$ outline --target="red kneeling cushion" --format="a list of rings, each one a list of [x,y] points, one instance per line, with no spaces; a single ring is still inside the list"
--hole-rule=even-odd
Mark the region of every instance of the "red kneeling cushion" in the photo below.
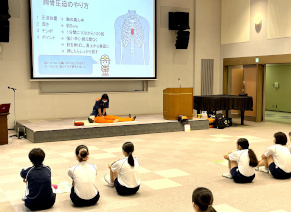
[[[83,126],[84,124],[84,122],[74,122],[74,126]]]

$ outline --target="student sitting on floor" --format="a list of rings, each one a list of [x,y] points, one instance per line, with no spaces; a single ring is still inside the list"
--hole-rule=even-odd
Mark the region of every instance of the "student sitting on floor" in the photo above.
[[[79,145],[75,151],[76,157],[79,162],[76,166],[70,167],[68,171],[68,175],[72,178],[73,182],[72,183],[72,187],[70,197],[74,205],[78,207],[94,205],[96,204],[100,197],[97,187],[95,182],[96,182],[97,169],[96,165],[88,163],[87,161],[89,158],[89,151],[86,145]]]
[[[216,212],[216,210],[212,207],[213,201],[213,197],[212,193],[209,189],[202,187],[198,187],[193,191],[192,198],[192,203],[195,211],[198,212]]]
[[[274,138],[273,143],[274,141],[275,145],[269,147],[264,153],[261,157],[263,158],[261,160],[258,165],[263,167],[258,167],[257,171],[258,170],[263,172],[268,173],[270,172],[274,178],[279,179],[286,179],[290,178],[291,174],[291,155],[289,150],[286,145],[287,141],[287,136],[282,132],[278,132],[274,134]]]
[[[224,158],[228,160],[229,168],[230,172],[223,174],[224,177],[231,178],[237,183],[247,183],[252,182],[252,181],[255,177],[255,168],[258,164],[258,161],[256,156],[253,150],[249,149],[249,144],[248,140],[244,138],[240,138],[237,142],[237,151],[230,152],[225,155],[224,154]]]
[[[106,174],[104,177],[105,181],[107,182],[109,186],[114,187],[115,187],[118,194],[121,195],[129,195],[134,194],[139,190],[140,184],[140,180],[138,176],[139,163],[137,159],[132,156],[133,150],[134,152],[134,147],[133,143],[129,142],[127,142],[123,144],[122,149],[123,154],[125,158],[119,160],[108,164],[108,168],[110,169],[110,175]]]
[[[26,184],[26,190],[24,198],[25,206],[31,210],[42,210],[50,208],[55,204],[56,195],[53,191],[51,181],[51,170],[49,167],[42,164],[45,158],[45,154],[43,150],[39,148],[33,148],[29,153],[29,158],[33,165],[32,167],[22,169],[20,174]]]

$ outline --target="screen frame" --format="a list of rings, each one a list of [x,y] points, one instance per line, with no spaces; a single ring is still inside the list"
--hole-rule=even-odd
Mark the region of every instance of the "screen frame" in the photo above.
[[[154,31],[153,36],[154,40],[153,41],[154,47],[153,51],[154,55],[152,58],[154,59],[154,76],[152,77],[34,77],[34,68],[33,63],[34,65],[33,58],[33,44],[32,21],[32,13],[31,9],[32,5],[32,0],[29,0],[29,22],[30,42],[30,58],[31,66],[30,81],[68,81],[83,81],[81,80],[88,81],[98,81],[103,80],[101,81],[112,80],[110,81],[119,80],[157,80],[157,28],[157,0],[153,0],[154,11],[154,28],[153,26]]]

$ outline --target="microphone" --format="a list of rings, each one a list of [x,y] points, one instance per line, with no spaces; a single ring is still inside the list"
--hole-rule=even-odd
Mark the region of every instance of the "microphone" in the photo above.
[[[180,89],[181,87],[181,85],[180,78],[178,78],[178,81],[180,85]]]
[[[11,88],[13,87],[8,86],[8,89],[17,90],[16,88]]]

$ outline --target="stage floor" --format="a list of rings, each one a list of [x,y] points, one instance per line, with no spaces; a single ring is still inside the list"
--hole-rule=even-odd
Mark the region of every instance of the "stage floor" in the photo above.
[[[177,121],[163,119],[163,114],[149,114],[147,115],[137,115],[136,121],[129,122],[107,123],[89,123],[87,118],[73,118],[59,119],[37,120],[27,120],[17,121],[17,126],[24,126],[26,130],[27,139],[32,142],[44,142],[57,141],[72,140],[116,136],[141,134],[158,133],[166,132],[183,131],[184,129],[183,125]],[[208,120],[195,118],[189,121],[191,130],[204,129],[208,129]],[[74,126],[74,121],[83,121],[85,125],[83,126]]]

